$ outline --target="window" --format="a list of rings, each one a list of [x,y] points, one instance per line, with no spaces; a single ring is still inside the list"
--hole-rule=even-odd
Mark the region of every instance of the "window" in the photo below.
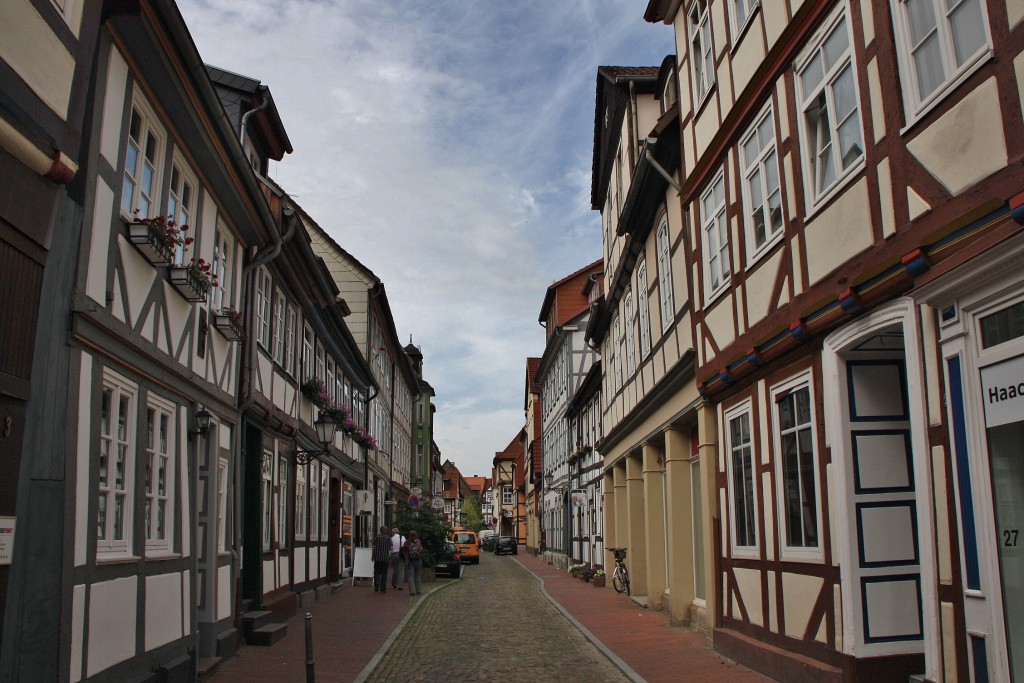
[[[756,502],[754,492],[754,466],[751,435],[751,416],[749,402],[725,417],[728,428],[727,435],[728,472],[731,503],[730,508],[732,520],[732,537],[733,549],[748,553],[757,547]]]
[[[729,2],[733,24],[733,38],[735,41],[746,27],[759,3],[759,0],[731,0]]]
[[[155,123],[156,117],[137,98],[131,109],[126,147],[124,177],[122,185],[121,210],[130,217],[136,210],[141,218],[154,218],[153,212],[158,210],[157,193],[159,186],[159,171],[162,166],[162,132]]]
[[[196,182],[184,163],[176,158],[172,165],[166,216],[169,221],[173,221],[179,229],[190,228],[186,233],[191,232],[190,237],[195,238],[195,232],[191,230],[196,198]],[[187,245],[179,245],[175,248],[173,263],[180,265],[186,263],[186,253]]]
[[[170,525],[173,515],[173,479],[174,469],[173,418],[174,410],[170,404],[151,398],[146,411],[147,435],[145,462],[145,511],[146,543],[148,549],[170,551]]]
[[[896,26],[897,46],[907,90],[905,94],[909,101],[908,109],[917,114],[946,90],[949,85],[978,63],[987,53],[990,42],[987,31],[987,21],[981,0],[899,0],[892,3]]]
[[[709,300],[723,289],[728,282],[730,274],[728,232],[728,226],[726,218],[726,211],[724,174],[720,172],[709,188],[700,197],[703,243],[703,255],[705,300]]]
[[[274,360],[279,364],[283,364],[284,358],[285,318],[285,312],[286,302],[282,291],[277,289],[274,296],[273,317],[273,330],[272,353]]]
[[[217,496],[217,511],[218,551],[222,553],[227,551],[228,518],[227,511],[227,493],[229,477],[228,464],[228,460],[224,458],[218,458],[218,465]]]
[[[620,317],[616,315],[613,322],[613,339],[612,341],[614,352],[615,389],[617,390],[621,388],[623,379],[622,366],[622,357],[623,353],[621,347],[621,322]]]
[[[642,358],[647,356],[651,349],[650,326],[650,314],[648,293],[647,272],[646,260],[640,262],[637,272],[638,308],[638,316],[641,356]]]
[[[698,107],[710,90],[714,82],[714,70],[710,20],[708,0],[696,0],[689,11],[688,16],[688,25],[691,45],[690,56],[691,69],[693,81],[692,86],[695,103]]]
[[[502,505],[509,505],[513,504],[513,490],[511,486],[503,486],[502,493]]]
[[[326,360],[325,349],[322,343],[318,343],[316,349],[316,359],[315,376],[319,379],[326,380]]]
[[[773,390],[773,396],[775,405],[776,461],[780,491],[779,513],[783,518],[780,523],[784,530],[783,547],[788,550],[797,549],[817,549],[819,544],[818,521],[818,485],[810,389],[806,377],[797,384]]]
[[[295,353],[297,325],[298,323],[298,311],[293,307],[289,306],[287,309],[287,314],[285,340],[285,352],[284,366],[287,373],[294,377],[296,372]]]
[[[864,156],[863,139],[850,36],[845,14],[841,11],[825,25],[797,70],[797,87],[801,113],[799,122],[803,137],[802,151],[811,203],[816,204],[841,180],[851,173]]]
[[[277,489],[278,525],[278,535],[277,542],[279,548],[287,548],[287,537],[288,525],[287,521],[288,503],[287,499],[288,487],[288,460],[284,457],[278,457],[278,484]]]
[[[271,281],[269,273],[265,268],[261,268],[257,273],[256,312],[257,339],[261,346],[269,350],[271,337],[270,309],[271,305]]]
[[[657,231],[656,239],[659,291],[661,310],[662,333],[666,333],[674,322],[674,314],[673,291],[668,223],[667,215],[663,215]]]
[[[304,380],[315,376],[314,352],[315,344],[315,339],[312,329],[306,324],[303,329],[302,352],[302,374]]]
[[[328,540],[329,532],[329,513],[330,469],[327,465],[322,465],[320,481],[320,539],[325,542]]]
[[[263,454],[261,473],[262,473],[262,493],[261,506],[263,533],[263,551],[269,551],[272,546],[273,512],[273,466],[274,458],[272,450],[265,450]]]
[[[624,297],[625,337],[627,365],[627,372],[631,375],[635,372],[636,364],[636,349],[633,319],[633,296],[631,291],[627,290]]]
[[[296,540],[305,540],[306,536],[306,473],[308,466],[298,465],[296,469],[295,510],[295,534]]]
[[[783,220],[780,183],[772,111],[770,104],[761,114],[740,142],[740,154],[743,176],[743,192],[748,253],[748,257],[752,257],[764,251],[766,247],[782,234]]]
[[[218,223],[218,227],[215,232],[213,258],[211,266],[211,275],[217,278],[219,286],[210,288],[210,303],[213,308],[220,310],[230,307],[233,303],[230,294],[231,283],[229,266],[230,262],[231,245],[226,230]]]
[[[332,402],[336,400],[336,394],[335,363],[333,358],[328,358],[326,365],[326,373],[325,386],[329,397]]]
[[[97,552],[129,552],[132,523],[132,501],[131,488],[135,443],[135,412],[136,388],[111,373],[106,373],[101,397],[99,439],[97,517]]]

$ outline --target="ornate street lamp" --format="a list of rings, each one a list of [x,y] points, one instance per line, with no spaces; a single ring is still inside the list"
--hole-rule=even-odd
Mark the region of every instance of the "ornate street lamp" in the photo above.
[[[306,465],[314,459],[318,459],[328,453],[328,449],[333,440],[334,434],[338,424],[333,420],[329,418],[322,412],[313,425],[322,448],[318,451],[307,451],[297,450],[295,453],[296,462],[301,465]]]

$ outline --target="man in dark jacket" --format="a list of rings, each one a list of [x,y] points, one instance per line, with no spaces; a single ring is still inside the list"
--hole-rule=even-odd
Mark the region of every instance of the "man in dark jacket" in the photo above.
[[[371,557],[374,563],[374,591],[386,592],[387,579],[392,543],[386,526],[381,526],[374,540]]]

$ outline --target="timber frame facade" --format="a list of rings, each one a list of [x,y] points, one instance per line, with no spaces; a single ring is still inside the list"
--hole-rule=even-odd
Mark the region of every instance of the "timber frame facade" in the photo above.
[[[929,680],[1007,681],[1024,679],[1024,609],[1018,586],[1024,560],[1015,541],[1024,504],[1024,477],[1012,443],[1021,436],[1024,318],[1019,268],[1024,241],[1023,9],[1018,1],[969,0],[948,11],[945,3],[866,0],[761,3],[715,0],[651,0],[644,18],[673,26],[678,55],[680,203],[696,378],[702,399],[696,437],[710,470],[714,564],[709,576],[709,626],[716,650],[782,680]]]

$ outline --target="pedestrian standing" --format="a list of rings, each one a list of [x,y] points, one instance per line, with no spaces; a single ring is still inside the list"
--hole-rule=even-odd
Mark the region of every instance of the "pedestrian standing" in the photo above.
[[[421,575],[423,548],[422,543],[418,537],[416,530],[411,530],[406,545],[408,560],[408,572],[411,595],[419,595],[421,592]]]
[[[392,543],[386,526],[382,525],[374,540],[371,558],[374,563],[374,588],[375,592],[386,592],[388,567],[389,567]]]
[[[402,556],[403,547],[406,541],[405,537],[400,534],[398,528],[396,527],[392,529],[390,562],[391,570],[391,581],[392,587],[402,591],[403,588],[405,567]]]

